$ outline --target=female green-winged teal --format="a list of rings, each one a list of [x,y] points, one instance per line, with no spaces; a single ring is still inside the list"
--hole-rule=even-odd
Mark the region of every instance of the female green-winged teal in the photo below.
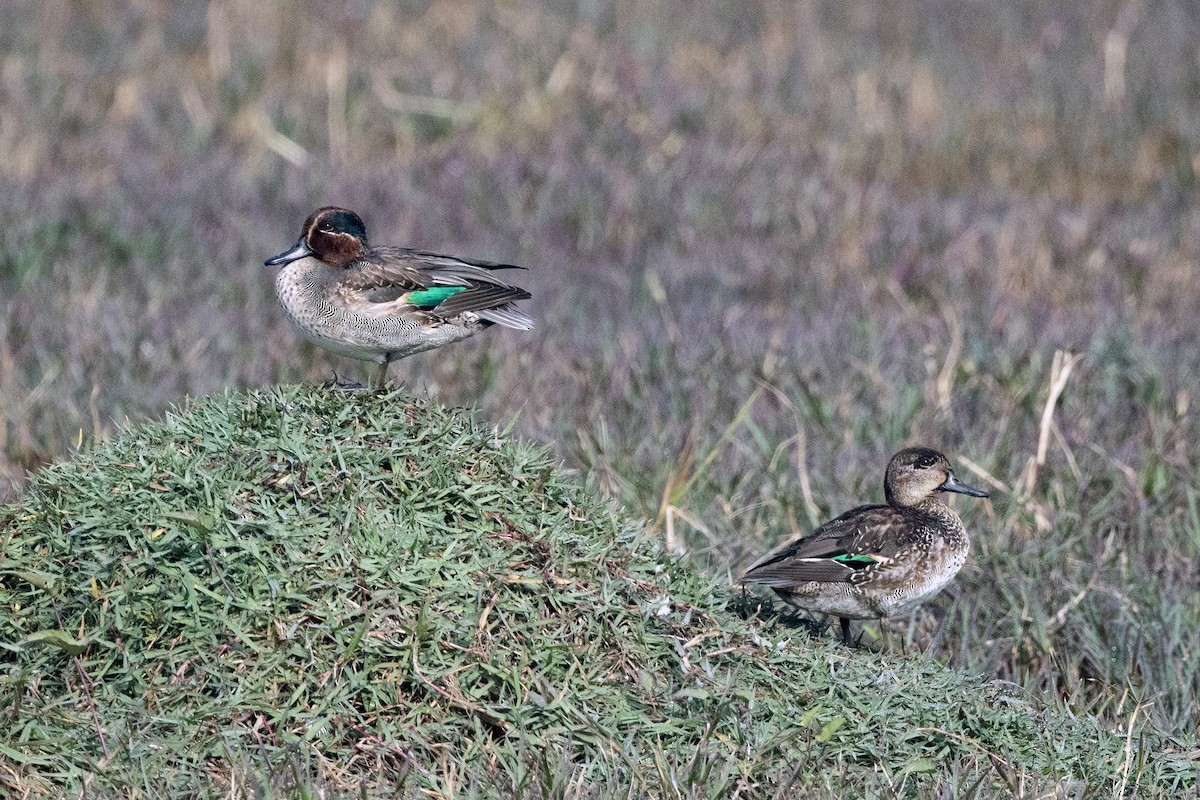
[[[963,483],[954,476],[946,456],[934,450],[918,447],[901,450],[892,457],[886,470],[884,487],[887,505],[861,505],[828,522],[809,535],[787,541],[753,563],[744,573],[742,581],[773,588],[784,601],[804,610],[839,616],[844,644],[851,645],[850,619],[876,619],[906,614],[940,591],[963,566],[969,549],[969,539],[960,517],[937,498],[937,492],[948,491],[985,498],[988,493]]]
[[[283,265],[275,279],[275,293],[290,320],[316,345],[335,353],[379,364],[374,386],[382,388],[389,362],[467,338],[482,329],[496,324],[520,330],[532,330],[534,321],[514,304],[532,295],[498,278],[495,271],[522,267],[461,258],[397,247],[369,245],[364,224],[355,212],[335,207],[322,207],[313,212],[304,223],[297,245],[264,262],[267,266]]]

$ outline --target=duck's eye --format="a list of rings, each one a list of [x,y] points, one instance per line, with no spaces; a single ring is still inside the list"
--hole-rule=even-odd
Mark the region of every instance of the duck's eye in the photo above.
[[[332,224],[328,223],[323,223],[318,226],[318,230],[324,232],[332,232],[333,228]]]
[[[936,458],[925,456],[919,459],[916,463],[917,468],[922,469],[928,469],[933,467],[936,462]]]

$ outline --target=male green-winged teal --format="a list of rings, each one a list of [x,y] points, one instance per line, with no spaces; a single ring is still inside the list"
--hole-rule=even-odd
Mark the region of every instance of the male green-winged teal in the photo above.
[[[754,562],[745,571],[741,582],[767,586],[775,590],[784,601],[804,610],[839,616],[844,644],[851,646],[850,619],[876,619],[906,614],[940,591],[963,566],[969,549],[969,538],[959,515],[938,499],[937,492],[946,491],[987,498],[987,493],[957,480],[945,455],[932,449],[917,447],[901,450],[892,457],[886,470],[884,488],[887,505],[861,505],[826,523],[808,535],[790,539]]]
[[[389,362],[466,338],[494,324],[521,330],[532,330],[534,321],[514,304],[532,295],[498,278],[496,271],[521,267],[390,246],[369,246],[363,220],[351,210],[323,206],[307,217],[296,245],[265,262],[269,266],[282,265],[275,279],[275,293],[288,317],[310,341],[332,352],[379,364],[374,386],[382,388]]]

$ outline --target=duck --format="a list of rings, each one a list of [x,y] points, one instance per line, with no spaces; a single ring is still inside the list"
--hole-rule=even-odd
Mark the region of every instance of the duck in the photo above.
[[[982,499],[989,494],[956,478],[945,454],[927,447],[910,447],[893,454],[886,469],[884,483],[885,504],[861,505],[821,525],[814,532],[787,540],[749,565],[741,576],[741,583],[772,588],[784,602],[803,610],[838,617],[844,644],[852,648],[851,619],[879,619],[907,614],[940,592],[964,566],[971,542],[960,516],[938,497],[944,491]]]
[[[531,297],[529,292],[499,277],[500,271],[524,269],[515,265],[457,257],[401,247],[370,245],[362,218],[352,210],[327,205],[312,212],[304,222],[296,245],[265,261],[265,265],[280,267],[274,282],[275,294],[287,317],[306,338],[327,351],[378,364],[373,385],[382,390],[390,362],[467,338],[494,325],[525,331],[533,330],[534,320],[514,304]]]

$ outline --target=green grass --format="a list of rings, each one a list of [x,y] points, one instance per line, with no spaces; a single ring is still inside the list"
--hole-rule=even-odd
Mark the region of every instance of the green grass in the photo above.
[[[1000,796],[1017,784],[1079,796],[1194,792],[1196,774],[1173,742],[1132,718],[1130,730],[1108,731],[1089,718],[1069,719],[1013,687],[950,669],[924,656],[854,652],[771,618],[743,617],[754,608],[731,587],[668,555],[646,527],[565,475],[544,452],[457,412],[395,392],[386,396],[290,388],[201,400],[40,472],[21,502],[0,510],[0,601],[10,612],[0,623],[5,669],[0,684],[0,751],[9,762],[2,778],[14,795],[77,794],[130,797],[228,795],[268,788],[292,797],[315,791],[504,796],[626,795],[647,797],[831,796],[852,792],[932,797],[951,788],[968,796]]]

